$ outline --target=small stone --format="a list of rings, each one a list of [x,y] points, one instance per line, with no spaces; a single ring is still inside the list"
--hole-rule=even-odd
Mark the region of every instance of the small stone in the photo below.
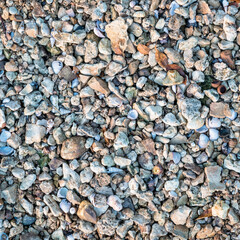
[[[179,184],[179,180],[175,178],[176,179],[169,180],[165,182],[164,187],[166,191],[173,191],[178,188]]]
[[[98,45],[99,52],[102,54],[109,55],[111,55],[112,54],[111,43],[109,39],[105,38],[104,38],[102,39],[101,39]]]
[[[39,186],[43,193],[48,194],[50,194],[53,190],[54,192],[54,187],[55,189],[53,182],[51,181],[43,181]]]
[[[68,66],[76,66],[76,63],[77,61],[75,57],[71,55],[66,55],[64,61],[65,65]]]
[[[127,31],[128,27],[123,18],[120,17],[118,18],[110,23],[111,24],[106,25],[105,29],[107,36],[111,41],[113,51],[117,54],[121,54],[120,53],[125,51],[127,47],[128,36]]]
[[[121,211],[122,209],[122,205],[121,201],[119,197],[115,195],[112,195],[108,197],[108,199],[107,204],[111,207],[116,211]]]
[[[222,168],[218,166],[208,166],[210,167],[205,167],[205,172],[208,184],[209,189],[214,192],[215,191],[223,191],[225,188],[225,184],[223,183],[221,183],[221,176]]]
[[[15,204],[17,200],[18,196],[18,188],[17,184],[15,184],[13,185],[8,187],[1,192],[1,197],[9,204]]]
[[[180,124],[180,122],[176,119],[175,115],[171,113],[167,113],[163,119],[163,122],[168,125],[173,126],[179,126]]]
[[[171,220],[177,225],[185,225],[186,222],[189,215],[191,211],[191,209],[189,207],[185,206],[180,206],[180,207],[172,212],[170,216]]]
[[[230,117],[231,115],[231,111],[228,104],[226,103],[221,102],[217,102],[215,103],[211,103],[210,106],[210,116],[216,117],[217,118],[221,118]]]
[[[88,201],[85,200],[80,203],[79,208],[77,212],[78,217],[83,220],[89,222],[96,224],[97,220],[97,217],[95,212],[92,206]]]
[[[209,137],[211,141],[216,141],[219,137],[219,131],[216,129],[209,129]]]
[[[69,202],[65,199],[63,199],[60,203],[60,207],[64,213],[68,213],[71,207],[71,203]]]
[[[118,156],[115,156],[114,161],[116,164],[117,165],[121,167],[125,167],[130,165],[131,164],[131,160],[130,159]]]
[[[0,109],[0,128],[2,128],[2,127],[5,123],[6,122],[6,118],[4,113],[2,109]]]
[[[26,178],[24,178],[20,186],[20,189],[24,191],[25,190],[26,190],[31,187],[33,183],[34,183],[36,179],[36,175],[34,174],[28,174],[30,175],[26,176]]]
[[[160,106],[148,106],[147,108],[146,106],[145,112],[148,114],[150,121],[154,121],[162,115],[162,107]]]
[[[27,144],[31,144],[37,142],[35,143],[40,143],[42,139],[45,135],[46,134],[46,130],[45,127],[39,125],[33,124],[27,124],[26,127],[26,132],[25,141]]]
[[[19,179],[23,179],[25,175],[25,171],[23,169],[19,168],[16,168],[12,169],[12,172],[13,176]]]
[[[210,117],[208,121],[209,128],[217,128],[221,127],[221,122],[218,118],[212,117]]]
[[[235,27],[235,18],[230,16],[231,15],[225,15],[223,21],[223,29],[226,35],[226,39],[229,41],[234,41],[237,36],[237,31]]]
[[[119,150],[117,149],[128,147],[129,143],[129,141],[127,135],[123,132],[119,132],[116,136],[116,138],[114,142],[114,146],[115,150]]]
[[[4,67],[6,71],[11,72],[19,71],[18,70],[18,68],[14,62],[7,62]]]
[[[85,146],[85,139],[82,137],[72,137],[72,138],[65,140],[62,145],[61,152],[61,156],[63,159],[70,160],[77,158],[78,158],[86,151]]]
[[[199,138],[199,142],[198,143],[199,147],[204,149],[205,148],[207,147],[209,140],[208,136],[207,136],[204,134],[200,134]]]
[[[36,220],[36,218],[28,215],[24,215],[23,220],[23,225],[28,226],[33,224]]]
[[[62,214],[61,210],[58,205],[56,201],[49,195],[45,195],[43,198],[44,203],[48,206],[54,216],[57,217],[61,215]]]
[[[29,21],[26,25],[26,31],[25,29],[26,34],[30,37],[35,38],[38,36],[38,29],[36,23],[32,21]]]
[[[165,78],[161,81],[157,80],[159,81],[157,82],[159,85],[168,86],[172,86],[176,85],[181,84],[183,83],[184,79],[178,72],[179,71],[173,70],[168,70],[166,78]]]
[[[105,95],[106,96],[108,96],[110,92],[110,91],[106,82],[104,82],[104,81],[97,77],[92,77],[88,82],[89,87],[96,91],[101,93]]]
[[[179,47],[180,50],[185,50],[183,51],[190,49],[191,49],[197,46],[198,42],[198,38],[193,36],[191,37],[187,40],[180,42]]]
[[[224,202],[225,201],[219,200],[216,202],[215,203],[212,208],[212,215],[215,216],[216,216],[222,219],[226,219],[228,214],[229,209],[230,209],[229,205]]]

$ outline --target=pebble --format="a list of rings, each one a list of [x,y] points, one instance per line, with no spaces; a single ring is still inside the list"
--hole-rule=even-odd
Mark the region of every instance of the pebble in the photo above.
[[[115,195],[112,195],[108,197],[107,204],[111,207],[116,211],[121,211],[123,207],[122,208],[122,204],[121,201],[119,197]]]
[[[63,67],[63,63],[60,61],[53,61],[52,64],[52,68],[55,74],[58,74],[61,70]]]
[[[209,140],[208,136],[204,134],[200,134],[199,139],[199,140],[198,144],[200,148],[206,148],[208,145]],[[213,128],[212,130],[214,130]]]
[[[71,203],[69,202],[65,199],[64,199],[60,202],[60,206],[61,210],[65,213],[68,213],[69,212],[71,207]]]
[[[191,209],[189,207],[185,206],[180,206],[180,207],[172,212],[170,216],[171,220],[177,225],[185,225],[188,217],[191,211]]]
[[[212,215],[215,216],[216,216],[222,219],[226,219],[227,217],[227,216],[229,209],[229,205],[224,202],[225,201],[219,200],[217,201],[216,201],[212,208]]]
[[[22,181],[21,186],[20,184],[20,189],[24,191],[25,190],[26,190],[31,187],[33,183],[34,183],[36,179],[36,175],[34,174],[29,174],[29,175],[25,177]]]

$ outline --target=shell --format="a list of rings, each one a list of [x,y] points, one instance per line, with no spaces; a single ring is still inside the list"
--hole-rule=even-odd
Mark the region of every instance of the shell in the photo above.
[[[96,224],[97,220],[97,217],[92,205],[87,201],[85,200],[80,203],[79,208],[77,212],[78,217],[83,220]]]
[[[159,164],[155,166],[154,166],[152,170],[153,175],[159,175],[163,173],[163,167]]]
[[[221,123],[220,119],[214,117],[210,117],[208,120],[208,124],[209,128],[217,128],[221,127]]]
[[[198,144],[200,148],[206,148],[208,144],[209,140],[208,136],[204,134],[200,134],[199,140]]]
[[[129,111],[127,117],[132,120],[136,120],[138,117],[138,112],[134,109],[133,109]]]
[[[8,146],[3,146],[5,147],[0,147],[0,155],[6,156],[11,154],[12,152],[13,154],[14,149]]]
[[[76,212],[76,208],[72,207],[71,207],[69,212],[71,213],[69,214],[75,214]]]
[[[219,131],[216,129],[210,129],[209,132],[210,140],[212,141],[216,141],[219,137]]]
[[[219,85],[217,89],[217,92],[221,95],[225,93],[226,93],[227,90],[225,86],[223,85]]]
[[[94,34],[99,37],[101,38],[105,38],[105,35],[96,27],[94,27]]]
[[[52,64],[52,68],[54,73],[57,74],[60,72],[63,67],[63,63],[60,61],[53,61]]]
[[[237,115],[237,111],[236,113],[232,108],[231,111],[231,117],[229,117],[229,119],[234,120],[235,120],[238,114]]]

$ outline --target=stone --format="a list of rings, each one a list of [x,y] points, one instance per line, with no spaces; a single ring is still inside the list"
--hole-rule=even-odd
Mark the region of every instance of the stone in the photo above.
[[[82,154],[86,152],[85,143],[85,139],[82,137],[72,137],[72,138],[65,140],[62,145],[61,150],[61,156],[63,159],[70,160],[77,158],[79,158]]]
[[[147,108],[146,106],[145,112],[148,114],[150,121],[153,121],[160,117],[162,114],[162,107],[160,106],[148,106]]]
[[[96,224],[97,220],[97,217],[92,205],[89,202],[85,200],[80,203],[77,213],[77,216],[81,219],[85,221],[90,222],[94,224]]]
[[[1,192],[1,197],[9,204],[15,204],[18,198],[18,188],[17,184],[13,184],[13,185],[8,187]]]
[[[32,215],[33,213],[33,204],[32,204],[24,198],[23,197],[20,201],[20,203],[22,207],[28,214]]]
[[[235,159],[235,161],[230,159],[231,158],[225,158],[224,161],[224,168],[235,171],[235,172],[240,173],[240,161],[236,161]]]
[[[26,130],[25,141],[27,144],[38,143],[40,143],[42,139],[45,135],[46,134],[46,130],[45,127],[35,124],[27,124],[26,126]]]
[[[25,171],[23,169],[19,168],[16,168],[12,169],[12,172],[13,176],[19,179],[23,179],[25,175]]]
[[[180,206],[180,207],[172,212],[170,216],[171,220],[175,223],[173,224],[180,225],[185,225],[186,222],[188,217],[192,210],[189,207],[185,206]]]
[[[57,203],[52,197],[53,196],[47,195],[46,194],[43,198],[44,203],[48,206],[51,212],[55,217],[60,217],[58,216],[62,215],[61,209],[59,207]]]
[[[226,103],[221,102],[217,102],[215,103],[211,103],[210,106],[210,116],[214,117],[219,118],[231,117],[231,111],[228,104]]]
[[[159,78],[157,81],[157,82],[159,85],[168,86],[172,86],[176,85],[181,84],[183,83],[184,79],[178,72],[179,71],[173,70],[168,70],[166,78],[162,79],[162,82]]]
[[[70,82],[71,81],[72,81],[77,78],[76,74],[75,74],[70,66],[64,66],[63,68],[62,66],[60,72],[58,71],[59,72],[54,74],[58,74],[59,78],[64,79]]]
[[[69,202],[65,199],[64,199],[60,202],[60,206],[61,210],[65,213],[68,213],[69,212],[71,207],[71,203]]]
[[[121,201],[119,197],[115,195],[112,195],[108,197],[107,204],[111,207],[116,211],[121,211],[123,207],[122,208],[122,204]]]
[[[234,41],[237,36],[237,31],[235,27],[235,18],[229,15],[225,15],[223,21],[223,29],[226,35],[226,39],[229,41]]]
[[[164,226],[160,226],[159,224],[155,223],[152,225],[152,229],[150,235],[150,240],[155,240],[159,239],[159,238],[167,235],[167,232]]]
[[[128,38],[129,40],[127,31],[128,27],[123,18],[120,17],[118,18],[107,25],[106,25],[105,29],[107,36],[111,41],[112,49],[116,54],[120,54],[126,50],[127,46]]]
[[[63,43],[74,44],[78,44],[82,43],[83,40],[86,36],[86,32],[83,30],[78,30],[76,31],[71,33],[67,33],[55,31],[52,31],[52,36],[58,41]]]
[[[179,126],[180,124],[180,122],[176,119],[175,115],[171,113],[168,113],[164,116],[163,121],[164,123],[171,126]]]
[[[6,118],[4,113],[2,109],[0,109],[0,128],[2,128],[6,121]]]
[[[185,226],[179,225],[175,225],[172,233],[174,233],[172,234],[180,238],[181,239],[187,239],[185,240],[189,239],[189,229]]]
[[[214,192],[215,191],[221,191],[225,190],[225,184],[223,183],[221,183],[221,176],[222,168],[218,166],[208,166],[210,167],[205,167],[204,171],[205,171],[206,176],[208,184],[209,189]]]
[[[193,36],[188,39],[184,41],[180,42],[179,47],[179,49],[184,51],[190,49],[191,49],[197,46],[198,42],[198,37],[195,37]]]
[[[176,179],[169,180],[165,182],[164,187],[166,191],[173,191],[178,188],[179,184],[179,180],[175,178]]]
[[[7,62],[4,67],[6,71],[11,72],[19,71],[18,70],[18,68],[14,62]]]
[[[83,64],[79,66],[80,71],[83,75],[94,76],[98,76],[102,73],[100,72],[108,65],[104,62],[105,63],[101,62],[100,63],[92,64]]]
[[[223,201],[222,200],[218,200],[217,203],[216,201],[212,208],[212,216],[216,216],[222,219],[226,219],[230,208],[228,204],[227,204]]]
[[[89,87],[96,91],[101,93],[105,95],[106,96],[108,96],[110,92],[110,91],[106,82],[97,77],[92,77],[88,82]]]
[[[114,76],[122,70],[122,65],[119,63],[113,61],[106,67],[105,72],[105,74],[111,77],[113,77]]]
[[[129,141],[127,135],[123,132],[119,132],[116,136],[116,137],[114,141],[114,146],[115,150],[119,150],[117,149],[128,147],[129,143]]]
[[[42,181],[40,185],[39,186],[43,193],[48,194],[49,194],[53,191],[54,191],[55,188],[53,182],[51,181]]]
[[[34,21],[30,21],[26,23],[26,29],[25,31],[28,36],[32,38],[36,38],[38,35],[38,28],[35,22]]]
[[[114,159],[115,164],[121,167],[125,167],[130,165],[131,164],[131,160],[130,159],[118,156],[115,156]]]
[[[20,236],[20,240],[41,240],[41,239],[37,234],[33,233],[24,233],[24,234]]]
[[[111,45],[111,41],[109,39],[105,38],[104,38],[100,40],[98,46],[99,52],[102,54],[107,55],[111,55],[112,53]]]
[[[22,181],[21,186],[20,184],[20,189],[24,191],[25,190],[26,190],[31,187],[33,183],[34,183],[36,179],[36,175],[34,174],[30,174],[26,176]]]

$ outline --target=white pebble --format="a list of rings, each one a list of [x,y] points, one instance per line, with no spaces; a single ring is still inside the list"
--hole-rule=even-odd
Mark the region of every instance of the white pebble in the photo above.
[[[138,113],[135,109],[131,109],[133,110],[130,110],[127,116],[129,119],[134,120],[138,118]]]
[[[229,117],[229,119],[234,120],[235,120],[237,116],[237,112],[235,112],[232,108],[231,110],[231,117]]]
[[[198,144],[200,148],[206,148],[208,144],[209,140],[208,136],[204,134],[201,134],[199,138],[199,140]]]
[[[71,205],[72,204],[65,199],[63,199],[60,203],[60,208],[64,211],[62,212],[68,213],[70,209]]]
[[[209,118],[208,122],[209,128],[219,128],[221,126],[221,122],[220,119],[216,118],[212,117],[214,118]]]
[[[73,207],[71,207],[70,210],[70,214],[75,214],[76,213],[76,209]]]
[[[198,131],[196,132],[203,133],[208,131],[208,129],[205,125],[200,128],[195,130]]]
[[[7,140],[11,137],[11,133],[8,131],[4,129],[3,129],[0,136],[0,141],[3,142],[7,142]]]
[[[57,196],[60,198],[66,198],[68,190],[68,189],[64,187],[65,188],[60,188],[58,191]]]
[[[55,74],[58,74],[61,70],[63,67],[63,63],[59,61],[53,61],[52,63],[52,67]]]
[[[219,137],[219,131],[216,129],[209,129],[209,134],[211,142],[212,141],[216,141]]]
[[[121,201],[119,197],[115,195],[110,195],[112,196],[109,196],[107,203],[110,207],[111,207],[116,211],[121,211],[122,209],[122,205]]]

